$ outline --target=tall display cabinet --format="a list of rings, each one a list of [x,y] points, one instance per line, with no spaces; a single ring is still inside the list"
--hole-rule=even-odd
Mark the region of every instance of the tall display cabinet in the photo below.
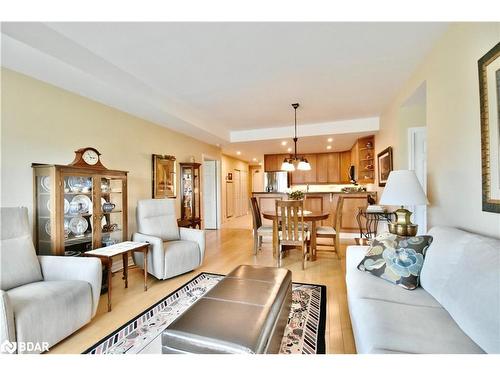
[[[200,205],[200,163],[179,163],[180,167],[181,185],[181,217],[178,221],[179,226],[197,228],[195,227],[201,228]]]
[[[32,164],[34,179],[34,231],[35,247],[40,255],[60,255],[77,256],[86,251],[120,242],[127,240],[127,172],[107,169],[101,164],[98,151],[92,148],[85,148],[76,151],[75,160],[69,165]]]

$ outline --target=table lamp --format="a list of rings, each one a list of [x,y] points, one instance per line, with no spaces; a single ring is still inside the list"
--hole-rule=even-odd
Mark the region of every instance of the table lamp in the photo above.
[[[417,233],[418,225],[411,223],[410,217],[412,213],[403,207],[406,205],[427,205],[428,201],[420,183],[414,171],[410,170],[398,170],[390,172],[388,179],[380,200],[379,204],[384,205],[396,205],[401,207],[395,211],[396,218],[396,222],[389,223],[389,232],[403,236],[415,236]]]

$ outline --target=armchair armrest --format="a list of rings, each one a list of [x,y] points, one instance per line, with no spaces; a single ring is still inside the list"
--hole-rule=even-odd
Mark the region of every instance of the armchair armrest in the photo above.
[[[75,280],[87,281],[91,285],[93,307],[91,316],[95,315],[99,301],[102,279],[102,267],[101,262],[98,258],[90,257],[75,257],[53,256],[39,256],[38,258],[40,263],[44,281]]]
[[[16,342],[16,336],[13,310],[7,293],[0,289],[0,343],[3,343],[7,341],[11,342]],[[8,351],[4,349],[4,345],[2,345],[0,353],[8,353]]]
[[[159,279],[163,279],[165,263],[163,248],[163,241],[161,238],[153,236],[140,233],[133,233],[133,241],[142,242],[146,242],[150,244],[150,248],[148,254],[148,273],[150,273]],[[141,267],[144,267],[143,258],[143,254],[139,253],[134,253],[133,257],[135,263]]]
[[[193,241],[198,243],[200,250],[200,265],[203,263],[205,247],[205,234],[204,230],[200,230],[196,229],[181,227],[180,230],[180,239],[182,240]]]

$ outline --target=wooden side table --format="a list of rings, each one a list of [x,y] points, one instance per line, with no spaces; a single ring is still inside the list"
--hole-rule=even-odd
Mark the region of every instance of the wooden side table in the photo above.
[[[147,257],[149,249],[149,243],[128,241],[118,243],[110,246],[96,249],[83,253],[84,256],[98,257],[107,269],[108,289],[108,312],[111,311],[112,283],[112,271],[113,257],[115,256],[122,255],[123,263],[123,279],[125,284],[125,288],[128,288],[128,259],[130,254],[134,252],[142,252],[144,256],[144,291],[147,291]]]

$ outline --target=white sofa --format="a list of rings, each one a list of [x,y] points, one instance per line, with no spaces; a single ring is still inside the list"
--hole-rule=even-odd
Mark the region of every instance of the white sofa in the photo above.
[[[421,287],[413,291],[407,290],[357,269],[368,247],[364,246],[351,246],[347,247],[346,276],[349,309],[357,352],[366,353],[500,353],[500,240],[474,234],[450,227],[436,227],[429,231],[434,240],[427,252],[420,278]]]
[[[36,353],[46,350],[88,323],[95,316],[99,300],[101,288],[102,267],[99,258],[82,258],[58,256],[37,256],[32,241],[27,209],[20,207],[15,208],[1,207],[0,212],[1,226],[0,241],[0,353]]]

